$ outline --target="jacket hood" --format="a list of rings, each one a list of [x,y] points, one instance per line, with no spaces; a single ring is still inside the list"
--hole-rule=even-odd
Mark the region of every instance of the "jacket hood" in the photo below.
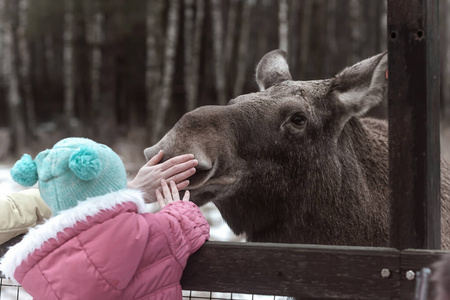
[[[63,232],[65,229],[74,227],[77,222],[86,222],[88,217],[92,217],[103,211],[111,210],[117,206],[128,202],[132,202],[136,204],[137,212],[141,214],[147,212],[147,208],[143,199],[141,191],[128,189],[125,189],[96,197],[89,198],[85,201],[81,202],[76,206],[70,209],[63,211],[58,215],[50,219],[45,223],[30,229],[21,242],[11,247],[5,255],[0,261],[0,270],[5,276],[15,280],[13,276],[16,268],[31,254],[42,246],[47,241],[51,239],[57,239],[58,233]]]

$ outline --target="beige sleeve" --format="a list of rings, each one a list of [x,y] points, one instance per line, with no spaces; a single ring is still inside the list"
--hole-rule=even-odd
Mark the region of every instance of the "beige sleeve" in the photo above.
[[[19,235],[27,232],[29,227],[32,227],[51,217],[51,210],[45,203],[40,196],[38,189],[30,189],[10,194],[4,197],[0,197],[0,244],[1,244]]]

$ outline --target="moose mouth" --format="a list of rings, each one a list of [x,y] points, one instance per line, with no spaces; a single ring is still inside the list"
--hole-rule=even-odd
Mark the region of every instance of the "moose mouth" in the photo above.
[[[204,185],[212,175],[210,171],[200,170],[197,169],[195,174],[190,177],[189,178],[189,186],[186,188],[189,190],[197,189]]]
[[[198,165],[197,165],[195,174],[188,178],[188,179],[190,183],[188,187],[186,188],[189,190],[197,189],[205,185],[208,180],[213,176],[215,168],[214,169],[214,164],[209,162],[203,162],[200,160]]]

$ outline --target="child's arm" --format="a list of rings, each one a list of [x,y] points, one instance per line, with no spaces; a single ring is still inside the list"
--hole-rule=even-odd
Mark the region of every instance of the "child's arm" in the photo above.
[[[209,225],[197,205],[189,201],[190,194],[187,190],[181,202],[179,196],[176,184],[172,181],[170,184],[170,190],[165,180],[161,180],[161,189],[156,189],[156,195],[158,203],[161,205],[162,209],[158,214],[163,215],[168,221],[167,228],[171,235],[170,239],[174,240],[173,245],[178,246],[184,241],[189,247],[189,255],[198,250],[209,237]]]
[[[1,244],[19,235],[27,232],[30,226],[32,227],[46,219],[50,218],[52,213],[50,209],[40,197],[39,190],[35,189],[22,190],[23,191],[10,194],[4,197],[0,197],[0,244]]]
[[[181,190],[187,187],[190,182],[186,179],[194,174],[196,170],[195,169],[198,163],[192,154],[187,154],[174,157],[158,165],[164,155],[162,150],[147,162],[138,172],[135,178],[128,183],[128,188],[135,189],[139,189],[145,192],[144,199],[147,203],[151,203],[156,202],[155,191],[160,185],[161,180],[164,179],[170,181],[174,181],[177,185],[178,190]]]

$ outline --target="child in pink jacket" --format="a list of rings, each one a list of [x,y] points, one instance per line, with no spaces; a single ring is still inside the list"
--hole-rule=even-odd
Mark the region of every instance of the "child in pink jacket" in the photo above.
[[[172,180],[168,187],[166,181],[161,180],[161,190],[157,189],[155,195],[162,208],[159,213],[147,213],[142,191],[127,188],[125,168],[119,157],[108,147],[83,138],[68,138],[57,143],[52,149],[43,151],[33,160],[25,154],[10,171],[14,180],[25,185],[33,185],[38,179],[41,196],[52,210],[54,217],[30,231],[21,242],[12,247],[1,260],[0,269],[6,276],[15,279],[35,299],[182,299],[180,280],[188,258],[194,252],[209,238],[209,226],[197,206],[189,201],[189,191],[185,193],[183,201],[179,201],[178,188]]]

